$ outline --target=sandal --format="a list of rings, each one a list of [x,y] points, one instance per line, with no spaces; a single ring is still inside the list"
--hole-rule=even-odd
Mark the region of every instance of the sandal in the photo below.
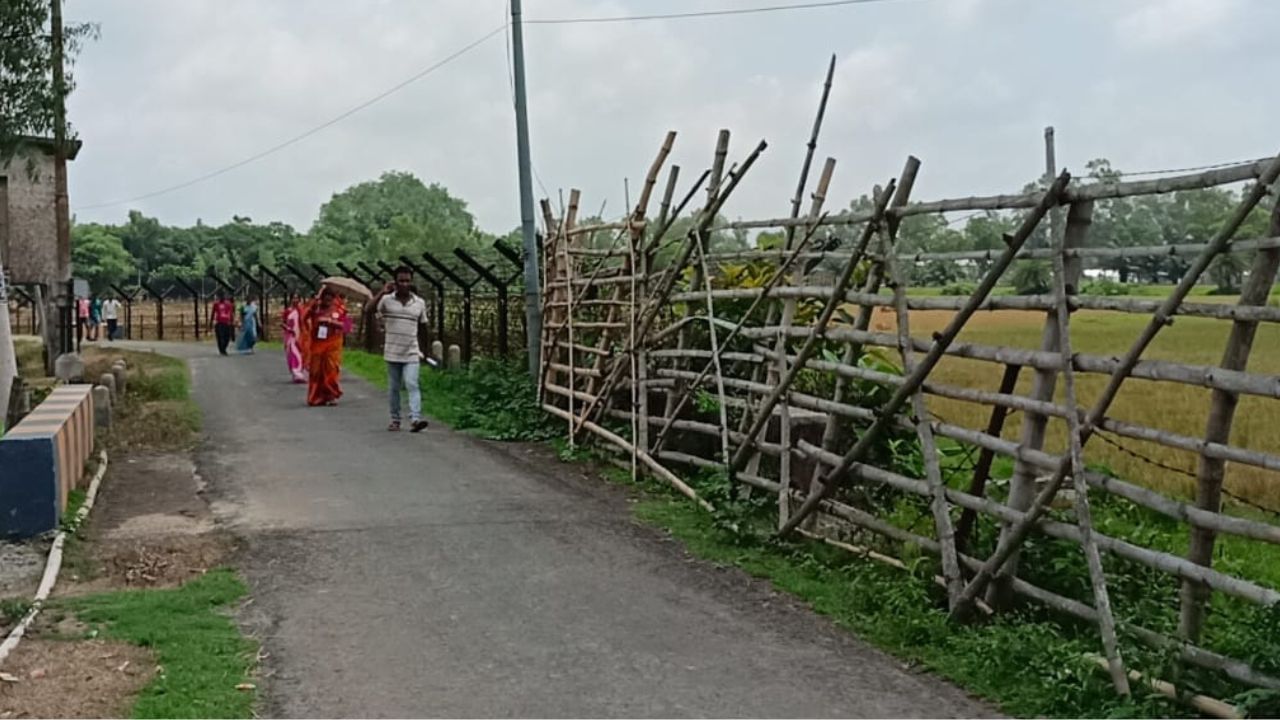
[[[393,420],[388,424],[387,430],[394,432],[401,430],[401,424],[399,420]]]
[[[417,433],[424,429],[428,427],[428,421],[419,419],[414,421],[411,423],[410,432],[413,433]]]

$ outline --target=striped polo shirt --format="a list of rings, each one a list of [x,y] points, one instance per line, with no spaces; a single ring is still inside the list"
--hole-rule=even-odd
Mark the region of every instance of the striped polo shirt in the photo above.
[[[418,339],[418,325],[428,323],[426,302],[420,297],[413,293],[408,302],[403,304],[393,293],[384,296],[378,303],[377,314],[385,323],[384,352],[384,359],[391,362],[418,362],[420,358]]]

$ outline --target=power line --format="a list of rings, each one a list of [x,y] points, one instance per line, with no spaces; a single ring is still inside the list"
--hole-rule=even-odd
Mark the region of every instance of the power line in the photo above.
[[[379,94],[308,130],[240,161],[181,183],[130,198],[82,206],[75,209],[80,210],[89,210],[136,202],[166,194],[189,187],[214,178],[244,166],[282,150],[318,133],[367,108],[441,68],[464,55],[504,30],[508,24],[504,23],[464,47]]]
[[[887,2],[892,0],[828,0],[824,1],[734,9],[725,9],[679,13],[622,16],[530,19],[525,19],[524,24],[542,24],[549,25],[572,24],[607,23],[672,19],[700,18],[824,8],[870,3]]]

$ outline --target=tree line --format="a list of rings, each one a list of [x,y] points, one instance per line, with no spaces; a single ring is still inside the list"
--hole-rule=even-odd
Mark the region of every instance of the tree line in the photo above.
[[[499,239],[518,247],[518,228],[500,236],[480,230],[465,201],[453,196],[441,184],[427,184],[408,172],[387,172],[376,180],[358,183],[335,195],[321,207],[311,227],[303,232],[284,222],[257,223],[239,215],[220,225],[169,226],[134,210],[122,224],[78,223],[73,226],[73,260],[76,276],[86,278],[97,293],[114,284],[133,285],[149,279],[197,278],[211,271],[226,277],[237,267],[264,266],[277,271],[286,263],[324,265],[387,262],[394,265],[402,255],[418,257],[425,251],[446,259],[458,247],[489,263],[503,263],[492,248]],[[1234,208],[1241,193],[1232,189],[1214,188],[1166,194],[1098,201],[1087,243],[1095,247],[1124,248],[1208,242]],[[1003,249],[1002,236],[1017,229],[1022,213],[989,211],[950,220],[937,214],[906,217],[899,230],[898,251],[909,254]],[[1191,264],[1185,255],[1114,258],[1103,264],[1121,285],[1132,282],[1155,284],[1176,282]],[[956,285],[976,280],[987,264],[934,261],[913,265],[912,284],[928,286]],[[709,241],[712,253],[779,246],[782,232],[760,232],[752,239],[745,230],[714,230]],[[1222,255],[1210,269],[1210,277],[1221,293],[1235,293],[1251,260],[1245,253]],[[1010,281],[1020,293],[1046,292],[1051,278],[1047,261],[1021,261],[1010,271]],[[1264,238],[1268,226],[1267,209],[1259,208],[1248,219],[1238,236]],[[1089,177],[1096,182],[1116,182],[1121,176],[1106,159],[1088,163]],[[582,240],[590,246],[606,247],[617,240],[614,232],[602,231]],[[675,221],[668,238],[682,238],[693,225],[691,216]],[[1043,222],[1029,242],[1031,248],[1050,244],[1048,224]],[[674,242],[660,248],[655,265],[660,268],[679,249]],[[861,212],[871,208],[871,198],[863,196],[850,203],[850,211]],[[601,217],[584,217],[581,225],[605,222]],[[1039,182],[1023,187],[1024,192],[1036,190]]]

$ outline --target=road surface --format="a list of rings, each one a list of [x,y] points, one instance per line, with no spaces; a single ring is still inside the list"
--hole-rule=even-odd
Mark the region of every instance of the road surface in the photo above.
[[[992,710],[939,679],[911,671],[758,580],[688,558],[675,541],[630,520],[624,494],[565,466],[526,462],[512,453],[435,425],[421,435],[387,432],[384,394],[362,380],[344,378],[345,399],[337,408],[308,408],[301,386],[291,385],[279,353],[220,357],[210,345],[167,345],[163,351],[188,357],[207,438],[196,459],[220,519],[246,541],[241,564],[253,595],[243,620],[264,645],[264,715],[289,717],[392,716],[675,717],[694,716],[873,717],[990,715]]]

